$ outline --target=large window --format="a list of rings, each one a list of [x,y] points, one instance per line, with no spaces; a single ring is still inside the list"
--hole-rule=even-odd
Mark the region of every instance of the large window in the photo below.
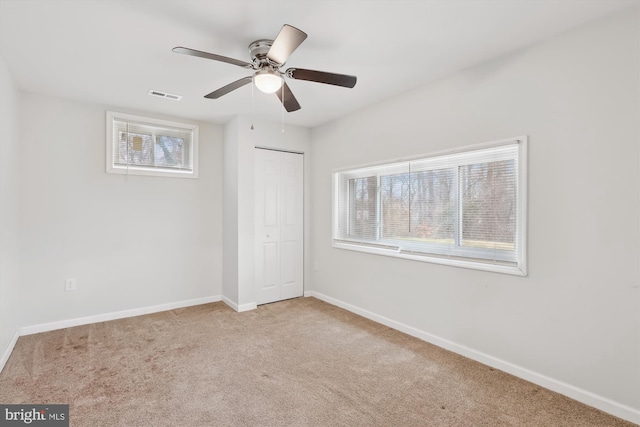
[[[165,176],[197,177],[198,126],[174,122],[107,111],[107,173],[114,173]]]
[[[334,172],[334,196],[333,243],[335,247],[392,256],[521,275],[526,275],[526,137],[468,147],[444,154],[437,154],[404,161]]]

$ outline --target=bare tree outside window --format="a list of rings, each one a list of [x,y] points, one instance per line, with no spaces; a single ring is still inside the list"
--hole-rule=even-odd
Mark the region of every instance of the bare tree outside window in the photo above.
[[[453,243],[455,230],[454,226],[455,220],[455,175],[452,169],[441,169],[437,170],[422,171],[411,174],[411,210],[410,219],[411,223],[410,238],[431,243]]]
[[[377,216],[376,212],[377,206],[377,180],[375,176],[370,177],[349,179],[350,204],[350,221],[349,234],[351,237],[366,240],[371,240],[376,239],[377,232],[376,228],[377,220]]]
[[[152,135],[139,133],[119,131],[119,138],[118,163],[122,164],[143,165],[153,165],[153,144]]]
[[[517,189],[515,164],[513,160],[465,165],[460,167],[462,215],[462,222],[461,245],[465,246],[492,249],[513,250],[515,245]]]
[[[381,176],[380,181],[381,188],[382,208],[381,238],[399,239],[409,237],[409,228],[410,186],[409,187],[410,177],[408,173]]]
[[[183,163],[183,158],[184,140],[181,138],[162,135],[157,135],[156,140],[154,154],[155,166],[172,167],[181,167]]]

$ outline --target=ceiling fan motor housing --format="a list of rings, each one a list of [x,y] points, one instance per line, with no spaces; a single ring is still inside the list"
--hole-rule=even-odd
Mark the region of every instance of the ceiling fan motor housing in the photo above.
[[[273,68],[278,68],[284,64],[277,64],[267,58],[267,55],[273,43],[273,40],[267,39],[261,39],[253,42],[249,45],[249,49],[252,60],[257,66],[257,68],[262,68],[263,64],[269,65]]]

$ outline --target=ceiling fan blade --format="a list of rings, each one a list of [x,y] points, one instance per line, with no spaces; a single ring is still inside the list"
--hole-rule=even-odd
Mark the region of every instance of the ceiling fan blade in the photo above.
[[[285,24],[280,31],[273,42],[267,54],[268,59],[278,64],[284,64],[289,57],[307,37],[307,34],[300,30],[292,26]]]
[[[212,99],[217,99],[226,94],[232,91],[252,82],[252,76],[248,76],[233,82],[214,91],[205,96],[205,98]]]
[[[300,109],[301,107],[288,86],[285,81],[285,83],[283,83],[283,87],[275,92],[282,103],[287,112],[295,111]]]
[[[253,68],[253,64],[243,61],[232,58],[192,49],[183,47],[176,47],[172,49],[173,52],[187,55],[200,57],[213,60],[227,63],[239,66],[246,68]]]
[[[350,88],[354,87],[357,81],[357,77],[353,76],[333,73],[305,69],[291,68],[286,71],[287,76],[293,79],[303,80],[333,85]]]

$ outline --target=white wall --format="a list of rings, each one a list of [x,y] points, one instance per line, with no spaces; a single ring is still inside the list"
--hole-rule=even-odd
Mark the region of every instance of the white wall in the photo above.
[[[267,121],[253,121],[246,117],[237,117],[225,125],[225,140],[224,144],[225,154],[225,196],[224,203],[225,207],[224,284],[224,298],[231,306],[242,311],[256,307],[256,296],[254,280],[255,244],[254,230],[255,226],[254,191],[254,155],[255,147],[265,147],[304,153],[305,199],[304,203],[305,239],[305,247],[308,248],[309,242],[311,218],[310,199],[311,150],[309,129],[285,124],[283,133],[281,124]],[[309,250],[305,250],[305,282],[308,277]]]
[[[18,309],[13,302],[19,277],[17,272],[18,264],[17,252],[19,247],[17,231],[18,227],[18,212],[19,194],[18,185],[20,140],[18,133],[19,103],[19,92],[9,71],[3,59],[0,56],[0,90],[2,94],[0,98],[0,358],[2,358],[20,326],[17,319]]]
[[[225,125],[224,130],[223,153],[223,251],[223,279],[222,294],[225,302],[237,310],[239,274],[238,265],[239,261],[238,254],[238,188],[239,174],[238,169],[239,141],[238,122],[239,118],[236,117]]]
[[[20,194],[19,239],[19,283],[10,284],[17,290],[17,299],[10,303],[20,307],[18,323],[23,326],[221,295],[222,229],[222,127],[200,122],[200,170],[198,179],[114,175],[105,173],[105,109],[144,115],[144,113],[24,93],[21,101],[20,132],[21,157],[18,190]],[[63,292],[66,277],[76,277],[78,291]],[[159,117],[179,121],[171,117]]]
[[[312,131],[314,223],[312,229],[312,256],[319,269],[312,277],[312,291],[453,343],[454,347],[479,356],[483,354],[501,366],[513,366],[520,374],[530,371],[538,381],[546,377],[562,391],[578,389],[574,396],[622,416],[639,418],[640,401],[639,194],[639,30],[637,8],[574,30],[528,49],[460,73],[316,129]],[[529,135],[529,277],[519,277],[353,252],[331,248],[331,175],[332,169],[388,160],[521,135]]]

